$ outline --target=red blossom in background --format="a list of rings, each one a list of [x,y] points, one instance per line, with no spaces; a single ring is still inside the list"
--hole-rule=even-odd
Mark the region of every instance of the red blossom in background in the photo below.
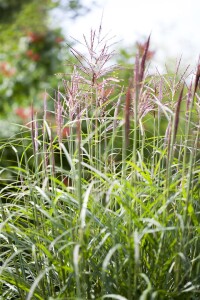
[[[32,113],[32,107],[27,107],[25,108],[23,107],[19,107],[15,109],[15,114],[22,119],[22,120],[26,122],[27,121],[31,119]]]
[[[44,35],[39,34],[32,32],[28,32],[28,34],[27,35],[31,43],[36,43],[42,41],[44,39]]]
[[[33,50],[28,50],[27,49],[26,54],[28,57],[32,57],[33,53],[34,53]]]
[[[39,61],[40,59],[40,54],[39,53],[35,53],[33,50],[29,49],[29,51],[28,49],[26,53],[27,57],[28,57],[34,61]]]
[[[0,73],[2,73],[5,77],[9,77],[13,76],[16,72],[16,70],[10,66],[7,62],[3,62],[1,63],[0,64]]]
[[[56,37],[55,40],[56,43],[60,43],[64,41],[64,38],[60,37]]]
[[[34,53],[33,57],[32,55],[32,60],[35,61],[39,61],[40,59],[40,54],[36,53]]]
[[[137,47],[139,52],[139,57],[142,57],[145,51],[147,44],[147,42],[143,43],[137,43]],[[150,60],[154,57],[155,53],[155,51],[152,51],[148,50],[146,59],[149,60]]]

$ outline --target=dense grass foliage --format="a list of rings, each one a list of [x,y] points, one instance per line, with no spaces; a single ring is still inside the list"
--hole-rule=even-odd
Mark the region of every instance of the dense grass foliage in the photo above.
[[[82,55],[72,47],[71,51],[78,60],[71,75],[63,75],[63,83],[55,94],[55,99],[49,99],[47,93],[44,100],[44,110],[41,116],[32,114],[32,121],[19,129],[18,133],[8,141],[4,141],[0,144],[2,156],[9,147],[16,154],[16,161],[10,163],[9,169],[1,167],[0,216],[0,257],[1,261],[0,274],[0,299],[42,299],[116,299],[120,300],[145,299],[200,299],[200,293],[200,201],[200,158],[199,154],[200,104],[198,85],[200,74],[199,67],[193,82],[189,86],[178,72],[172,76],[154,74],[150,76],[145,66],[149,49],[149,38],[141,56],[136,56],[133,75],[128,86],[121,88],[121,84],[113,74],[114,66],[107,64],[113,55],[108,42],[101,38],[101,31],[92,31],[89,41],[85,39],[88,56]],[[52,105],[50,101],[54,101],[54,110],[48,110]],[[3,176],[9,171],[10,177]]]

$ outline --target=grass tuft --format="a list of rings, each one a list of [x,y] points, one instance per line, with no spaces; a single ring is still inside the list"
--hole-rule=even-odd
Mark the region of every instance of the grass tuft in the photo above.
[[[200,295],[200,225],[200,183],[199,118],[200,114],[199,89],[199,66],[194,80],[188,87],[183,76],[178,76],[178,71],[173,75],[149,75],[146,63],[150,45],[150,36],[146,42],[142,56],[136,55],[133,75],[128,85],[121,88],[121,84],[115,75],[116,65],[108,64],[114,54],[110,47],[110,40],[102,36],[101,27],[98,32],[92,30],[89,39],[82,37],[89,55],[84,55],[74,48],[69,48],[77,60],[73,67],[72,74],[63,74],[62,84],[55,93],[55,100],[46,92],[44,98],[44,108],[42,114],[34,115],[33,107],[31,122],[20,129],[18,134],[5,141],[1,141],[0,150],[2,156],[9,149],[16,155],[16,161],[10,161],[8,167],[1,167],[0,214],[0,292],[2,299],[64,299],[116,299],[120,300],[145,299],[199,299]]]

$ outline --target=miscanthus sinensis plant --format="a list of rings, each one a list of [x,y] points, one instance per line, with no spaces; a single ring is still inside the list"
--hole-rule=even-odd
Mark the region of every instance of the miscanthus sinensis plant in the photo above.
[[[2,179],[0,195],[0,299],[37,299],[41,300],[66,299],[116,299],[120,300],[145,299],[200,299],[200,201],[200,162],[199,141],[200,119],[200,99],[198,86],[200,74],[200,67],[198,67],[193,82],[188,86],[183,76],[178,76],[178,71],[173,75],[149,75],[146,65],[150,39],[146,42],[142,56],[136,55],[133,73],[128,86],[124,86],[115,75],[117,67],[110,62],[114,53],[110,47],[111,41],[102,36],[101,29],[91,32],[89,39],[83,36],[88,55],[84,55],[72,47],[71,51],[77,59],[71,74],[63,74],[61,83],[53,98],[46,94],[44,98],[44,108],[42,117],[33,113],[29,124],[19,127],[19,133],[7,141],[1,141],[1,154],[6,151],[12,151],[17,159],[10,163],[8,168],[0,168],[1,176],[9,170],[10,177]]]

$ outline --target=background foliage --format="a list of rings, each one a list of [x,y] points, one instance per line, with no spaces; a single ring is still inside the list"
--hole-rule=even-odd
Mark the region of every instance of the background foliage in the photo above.
[[[66,11],[66,17],[71,18],[75,18],[80,14],[84,14],[88,11],[79,0],[70,0],[60,1],[46,0],[42,1],[38,0],[29,0],[31,1],[21,0],[17,1],[13,0],[0,0],[0,29],[1,31],[0,42],[0,115],[3,120],[0,132],[0,137],[8,137],[11,133],[9,124],[14,121],[19,122],[20,120],[24,122],[30,115],[30,106],[33,101],[35,108],[40,107],[43,99],[43,92],[46,90],[53,96],[58,83],[54,73],[66,71],[66,67],[63,62],[70,57],[66,50],[62,51],[63,45],[66,42],[60,28],[55,28],[53,22],[50,18],[50,13],[53,8],[60,8]]]

